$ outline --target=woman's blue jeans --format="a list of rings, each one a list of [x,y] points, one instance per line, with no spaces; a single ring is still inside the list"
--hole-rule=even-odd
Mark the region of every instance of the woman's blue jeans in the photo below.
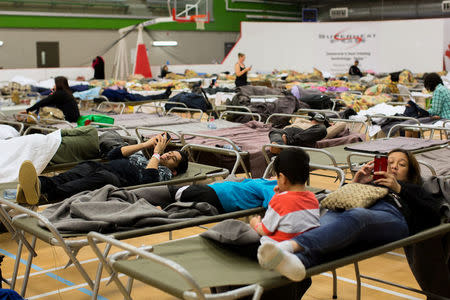
[[[400,211],[392,205],[384,201],[379,201],[370,208],[357,208],[348,210],[341,212],[329,211],[320,218],[320,227],[315,228],[304,233],[292,239],[305,249],[303,251],[295,253],[307,268],[324,262],[329,260],[337,253],[347,252],[349,254],[356,249],[368,248],[387,243],[407,237],[409,233],[408,225]]]

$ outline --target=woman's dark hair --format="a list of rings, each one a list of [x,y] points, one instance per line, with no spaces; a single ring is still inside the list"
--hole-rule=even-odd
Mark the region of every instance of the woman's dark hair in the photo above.
[[[420,173],[420,167],[418,162],[414,155],[410,152],[410,151],[399,148],[391,150],[388,154],[388,156],[394,153],[400,152],[406,155],[408,160],[408,171],[407,178],[408,182],[418,185],[422,185],[422,179]]]
[[[442,84],[443,84],[443,82],[440,76],[436,73],[428,73],[424,78],[424,87],[429,91],[433,92],[437,86],[437,85]]]
[[[174,169],[177,173],[178,174],[182,174],[186,172],[188,168],[188,164],[189,158],[187,152],[179,150],[175,150],[178,151],[180,153],[181,157],[181,159],[178,165]]]
[[[273,166],[275,173],[279,176],[280,172],[284,174],[291,184],[305,184],[309,177],[309,172],[310,170],[309,165],[310,159],[308,154],[304,150],[295,148],[286,148],[275,158]]]
[[[242,53],[238,53],[238,58],[245,56],[246,55]]]
[[[63,76],[57,76],[59,77],[55,77],[54,82],[55,80],[55,85],[56,91],[64,91],[72,95],[72,92],[69,86],[67,78]]]

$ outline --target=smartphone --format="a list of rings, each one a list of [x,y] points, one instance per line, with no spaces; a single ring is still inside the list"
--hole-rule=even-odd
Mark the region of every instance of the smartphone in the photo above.
[[[374,161],[374,167],[373,172],[387,171],[387,169],[388,161],[387,156],[376,155]],[[379,175],[374,175],[373,178],[373,180],[377,180],[381,178],[383,178],[383,176]]]

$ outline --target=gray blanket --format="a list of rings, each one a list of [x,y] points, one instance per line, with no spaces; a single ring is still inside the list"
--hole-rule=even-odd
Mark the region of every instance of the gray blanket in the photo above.
[[[345,150],[352,151],[386,154],[392,150],[398,148],[411,151],[417,150],[439,145],[447,144],[449,142],[446,140],[434,140],[415,138],[399,137],[394,138],[375,140],[363,143],[355,144],[350,145],[345,147]]]
[[[423,161],[432,165],[435,170],[437,175],[440,176],[450,175],[450,149],[447,147],[444,148],[419,154],[415,156],[418,160]],[[425,177],[432,175],[428,168],[424,167],[423,168],[421,164],[421,173],[423,177]]]
[[[161,196],[152,192],[155,189],[147,188],[142,188],[135,191],[118,188],[111,185],[107,185],[102,188],[92,191],[87,191],[79,193],[61,202],[50,206],[43,211],[42,215],[47,218],[61,233],[85,233],[91,231],[106,233],[160,225],[177,222],[201,215],[216,215],[218,210],[206,203],[176,203],[167,207],[164,211],[157,208],[148,202],[151,198]],[[168,193],[166,188],[164,192]],[[44,228],[43,224],[39,224]]]

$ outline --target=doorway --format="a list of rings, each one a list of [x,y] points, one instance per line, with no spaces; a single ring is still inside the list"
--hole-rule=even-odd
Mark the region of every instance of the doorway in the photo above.
[[[38,68],[51,68],[58,67],[60,66],[59,61],[59,42],[36,42],[37,65]]]

